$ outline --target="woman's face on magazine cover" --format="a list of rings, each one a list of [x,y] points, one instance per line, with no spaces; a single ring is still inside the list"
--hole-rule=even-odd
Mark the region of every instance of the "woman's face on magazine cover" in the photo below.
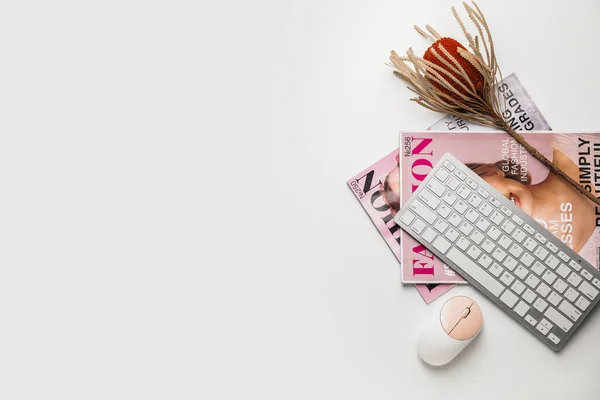
[[[399,167],[395,167],[392,171],[391,170],[388,176],[388,184],[390,188],[396,195],[397,196],[399,196],[400,190],[400,180]]]
[[[533,196],[526,186],[515,180],[511,179],[507,179],[502,171],[496,169],[494,173],[483,176],[482,177],[486,182],[492,186],[499,192],[507,198],[512,201],[528,215],[533,216]]]

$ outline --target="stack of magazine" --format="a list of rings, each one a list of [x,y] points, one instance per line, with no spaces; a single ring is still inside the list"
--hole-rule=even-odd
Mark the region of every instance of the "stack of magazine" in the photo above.
[[[496,189],[503,193],[502,182],[509,182],[520,187],[525,195],[530,191],[551,190],[559,179],[506,133],[470,123],[450,114],[422,132],[401,132],[399,147],[346,182],[400,263],[402,283],[415,285],[427,304],[458,284],[466,284],[465,280],[394,223],[394,215],[416,189],[444,153],[449,152],[479,174],[497,173],[505,177]],[[514,129],[522,131],[524,138],[549,159],[570,166],[571,176],[589,191],[600,193],[600,136],[589,133],[554,133],[515,75],[511,74],[500,83],[499,90],[505,102],[504,118]],[[560,187],[556,196],[548,196],[539,204],[535,205],[536,215],[531,216],[594,266],[600,267],[600,210],[589,203],[573,204],[566,195],[561,195],[566,189]],[[531,199],[519,199],[511,193],[512,201],[525,203]]]

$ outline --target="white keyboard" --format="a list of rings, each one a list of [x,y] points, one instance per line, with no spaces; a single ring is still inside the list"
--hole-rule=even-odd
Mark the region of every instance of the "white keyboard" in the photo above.
[[[444,262],[481,291],[546,344],[555,350],[560,350],[600,300],[600,272],[454,157],[446,153],[397,214],[395,222]]]

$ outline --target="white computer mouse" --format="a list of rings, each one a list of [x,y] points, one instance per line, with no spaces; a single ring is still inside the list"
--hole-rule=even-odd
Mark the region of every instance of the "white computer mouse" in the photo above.
[[[430,318],[422,327],[417,340],[417,348],[419,356],[428,364],[436,366],[441,366],[450,362],[477,337],[482,327],[482,313],[476,302],[468,297],[464,296],[455,296],[446,301],[441,308],[436,310]]]

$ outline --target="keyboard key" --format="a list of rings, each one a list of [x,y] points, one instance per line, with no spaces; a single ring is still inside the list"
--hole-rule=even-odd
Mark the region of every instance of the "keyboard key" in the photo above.
[[[443,168],[439,168],[436,172],[434,176],[440,180],[443,183],[450,174],[447,170]]]
[[[433,247],[443,254],[450,248],[451,244],[444,237],[440,236],[438,236],[438,238],[432,243]]]
[[[499,225],[501,224],[504,218],[498,211],[495,211],[491,214],[490,219],[494,224]]]
[[[525,279],[528,273],[528,271],[524,266],[520,265],[519,266],[514,272],[521,280]]]
[[[540,323],[536,328],[536,329],[544,335],[547,335],[549,332],[549,330]]]
[[[504,235],[499,239],[498,244],[501,246],[505,249],[508,249],[512,242],[506,235]]]
[[[569,274],[571,271],[569,267],[564,264],[560,264],[556,271],[562,278],[566,278]]]
[[[477,190],[477,194],[478,193],[485,199],[487,199],[489,196],[489,192],[488,192],[484,189],[481,187],[480,186]]]
[[[463,185],[462,184],[456,192],[461,198],[466,199],[467,199],[470,194],[472,193],[470,189]]]
[[[513,233],[512,235],[513,239],[520,243],[527,237],[526,233],[522,231],[523,230],[517,228]]]
[[[412,212],[407,210],[402,215],[400,219],[400,221],[404,224],[408,226],[414,220],[415,216]]]
[[[504,286],[488,273],[456,248],[452,248],[446,255],[448,259],[458,266],[463,271],[487,290],[496,297],[500,295],[504,289]]]
[[[488,253],[492,253],[491,252],[495,246],[495,245],[491,240],[487,239],[481,244],[482,249]]]
[[[418,199],[415,199],[410,205],[410,209],[417,215],[424,219],[424,220],[430,224],[433,224],[437,218],[437,215]]]
[[[442,196],[446,189],[444,185],[436,179],[430,179],[427,184],[426,187],[430,189],[432,192],[438,196]]]
[[[534,255],[542,261],[544,261],[544,260],[549,253],[544,247],[540,246],[539,246],[534,253]]]
[[[459,180],[452,176],[445,182],[445,185],[451,189],[453,192],[459,186],[460,182]]]
[[[478,220],[477,221],[475,225],[477,228],[484,232],[489,228],[490,224],[487,220],[482,217]]]
[[[471,206],[476,208],[477,207],[481,204],[482,200],[482,198],[478,195],[475,193],[474,193],[468,198],[468,202]]]
[[[540,294],[542,297],[546,297],[551,291],[550,287],[545,284],[546,283],[541,283],[536,290],[536,292]]]
[[[468,209],[468,205],[463,201],[462,200],[458,200],[454,205],[454,209],[461,214],[462,214]]]
[[[530,254],[528,253],[524,253],[519,260],[522,263],[526,266],[529,267],[535,261],[534,257]]]
[[[488,217],[493,210],[494,210],[492,206],[489,205],[489,203],[485,202],[479,207],[479,211],[485,216]]]
[[[424,190],[421,190],[418,196],[424,203],[434,210],[439,206],[440,202],[439,198],[426,189],[422,189]]]
[[[422,234],[421,233],[427,226],[423,221],[417,218],[410,228],[415,232],[418,234]]]
[[[516,294],[521,295],[526,288],[526,287],[521,281],[517,280],[516,279],[511,288]],[[527,301],[530,303],[531,303],[531,301]]]
[[[486,254],[483,254],[479,259],[478,261],[480,265],[484,268],[488,268],[491,263],[492,263],[492,259]]]
[[[596,289],[586,281],[582,281],[584,282],[578,288],[580,292],[591,300],[594,300],[598,294],[599,293],[597,289]]]
[[[492,240],[497,240],[500,235],[501,235],[501,231],[497,228],[495,226],[491,226],[488,231],[487,234]]]
[[[533,235],[535,232],[534,228],[532,227],[528,224],[524,224],[523,227],[523,228],[528,234]]]
[[[442,203],[437,210],[437,213],[443,218],[447,218],[450,213],[451,213],[452,209],[448,206],[446,204]]]
[[[600,280],[599,280],[596,278],[594,278],[592,282],[592,284],[598,288],[600,288]]]
[[[448,222],[450,222],[453,226],[458,227],[462,221],[462,219],[458,214],[454,213],[452,213],[452,215],[448,218]]]
[[[535,275],[531,274],[527,277],[527,278],[525,282],[528,285],[532,288],[535,289],[538,284],[539,284],[540,280]]]
[[[565,317],[561,314],[555,309],[549,306],[544,313],[544,316],[560,328],[565,332],[568,332],[572,328],[573,324]]]
[[[512,308],[516,303],[518,299],[518,295],[517,297],[512,291],[506,290],[502,295],[500,298],[501,301],[505,303],[508,307]]]
[[[549,305],[543,299],[539,298],[535,301],[534,306],[534,308],[538,310],[539,312],[543,312],[546,308]]]
[[[548,270],[547,270],[543,277],[542,277],[544,281],[551,285],[556,279],[557,277],[552,271]]]
[[[458,240],[457,245],[461,250],[465,251],[471,244],[466,238],[462,237]]]
[[[514,230],[515,226],[511,221],[507,220],[506,220],[502,223],[501,228],[503,230],[508,234],[509,234]]]
[[[558,247],[553,243],[552,242],[548,242],[547,244],[546,242],[546,247],[552,251],[552,252],[556,253],[558,251]]]
[[[540,243],[545,244],[547,241],[547,239],[542,235],[538,232],[537,231],[534,235],[534,236]]]
[[[511,218],[518,226],[522,225],[524,221],[517,215],[515,213]]]
[[[446,229],[447,229],[449,225],[441,218],[437,220],[434,225],[435,229],[439,231],[440,233],[444,233]]]
[[[512,215],[512,211],[505,206],[503,204],[500,208],[500,209],[505,215],[510,216]]]
[[[531,271],[537,274],[538,276],[542,274],[546,269],[544,265],[539,262],[536,261],[531,268]]]
[[[477,247],[473,245],[468,249],[467,254],[474,259],[477,259],[481,254],[481,250]]]
[[[473,229],[473,226],[468,223],[467,221],[463,221],[459,227],[459,230],[464,234],[468,236]]]
[[[444,235],[446,238],[452,242],[453,242],[459,237],[459,233],[453,228],[451,228],[447,230]]]
[[[569,257],[567,254],[562,251],[559,251],[558,253],[558,257],[564,261],[564,262],[568,262],[570,258]]]
[[[555,335],[553,333],[549,333],[547,337],[555,344],[558,345],[560,343],[560,339]]]
[[[567,299],[571,302],[574,303],[577,298],[579,295],[579,294],[576,290],[572,288],[568,288],[568,289],[564,295],[566,299]]]
[[[458,197],[453,193],[449,191],[441,198],[449,205],[453,205],[455,201],[456,201]]]
[[[582,296],[581,295],[577,301],[576,301],[575,305],[583,311],[585,311],[588,307],[590,304],[590,302]]]
[[[568,286],[563,280],[559,279],[554,283],[553,288],[556,290],[560,293],[563,293],[568,287]]]
[[[557,306],[560,302],[562,299],[562,297],[558,294],[556,292],[552,292],[547,298],[548,302],[555,306]]]
[[[525,289],[527,290],[523,293],[522,298],[526,301],[531,304],[536,298],[537,296],[532,290],[528,289]],[[513,285],[514,287],[518,281]]]
[[[421,237],[428,243],[430,243],[434,240],[437,235],[435,231],[432,228],[428,227],[427,228]]]
[[[491,199],[489,200],[492,205],[497,208],[501,206],[501,204],[499,200],[494,197],[491,197],[493,198],[489,198]]]
[[[570,266],[577,271],[580,271],[581,269],[581,265],[577,262],[575,260],[571,260],[569,263],[569,267]]]
[[[506,286],[510,286],[514,280],[515,279],[509,272],[505,271],[500,278],[500,279]]]
[[[480,232],[478,230],[474,230],[472,234],[470,235],[470,239],[475,243],[479,245],[483,240],[484,239],[484,235]]]
[[[581,317],[582,313],[569,303],[565,301],[564,300],[558,308],[559,310],[560,311],[572,320],[576,321]]]
[[[552,255],[551,255],[545,260],[545,264],[551,268],[554,269],[558,266],[559,262],[559,260],[555,257]]]
[[[529,237],[523,242],[523,246],[529,251],[532,252],[535,248],[537,246],[537,242],[530,237]]]
[[[497,263],[493,263],[489,270],[491,274],[497,277],[499,277],[502,272],[503,272],[503,268],[498,265]]]
[[[466,219],[470,221],[471,223],[475,223],[475,222],[480,216],[475,210],[471,209],[469,209],[466,213],[465,215]]]
[[[496,260],[500,262],[505,258],[506,254],[505,252],[498,247],[499,248],[496,248],[492,254],[492,255]]]
[[[525,319],[530,325],[535,326],[537,324],[537,320],[530,315],[527,315],[525,318]]]
[[[543,320],[539,323],[542,325],[547,329],[550,330],[553,328],[553,325],[548,321],[545,319],[541,319]]]
[[[514,310],[519,316],[524,317],[527,312],[529,311],[530,307],[529,305],[522,301],[520,301],[514,309]]]
[[[467,178],[466,182],[468,186],[472,188],[473,189],[477,189],[478,186],[473,179],[469,178]]]
[[[466,179],[466,176],[462,171],[458,170],[454,172],[456,173],[455,174],[459,179],[464,180]]]
[[[509,256],[503,262],[503,266],[507,268],[511,271],[515,270],[514,269],[518,264],[516,260]]]
[[[523,248],[516,244],[513,244],[510,249],[509,252],[513,256],[518,258],[523,252]]]
[[[576,287],[581,283],[582,279],[577,273],[574,272],[569,276],[568,281],[572,286]]]
[[[450,161],[446,160],[443,162],[443,166],[447,168],[448,170],[453,171],[455,170],[455,167]]]
[[[593,278],[592,274],[588,271],[584,269],[581,271],[581,275],[588,280],[591,280]]]

